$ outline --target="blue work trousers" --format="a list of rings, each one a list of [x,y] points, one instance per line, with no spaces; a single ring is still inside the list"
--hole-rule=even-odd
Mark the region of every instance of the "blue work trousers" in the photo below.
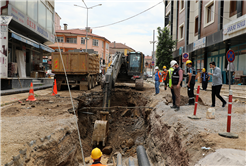
[[[159,90],[160,82],[159,81],[155,81],[155,88],[156,94],[159,94]]]

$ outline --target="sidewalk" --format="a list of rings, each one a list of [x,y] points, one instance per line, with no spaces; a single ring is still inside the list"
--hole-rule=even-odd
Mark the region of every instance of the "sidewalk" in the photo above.
[[[24,100],[28,98],[29,92],[25,92],[27,93],[21,93],[9,95],[1,96],[1,106],[8,104],[10,104],[18,101],[19,100]],[[37,90],[35,91],[34,89],[34,94],[39,96],[40,95],[44,95],[51,94],[52,90],[52,88],[48,88],[48,89],[41,90]]]

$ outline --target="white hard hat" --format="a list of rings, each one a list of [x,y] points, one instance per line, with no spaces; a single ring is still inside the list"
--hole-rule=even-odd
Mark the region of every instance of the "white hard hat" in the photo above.
[[[172,67],[176,64],[178,64],[177,61],[173,60],[170,62],[170,66]]]
[[[159,70],[158,65],[157,67],[156,65],[155,70]]]

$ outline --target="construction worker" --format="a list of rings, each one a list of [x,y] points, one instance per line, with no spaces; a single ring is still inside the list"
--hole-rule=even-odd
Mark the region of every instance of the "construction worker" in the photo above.
[[[209,79],[210,81],[210,77],[206,71],[205,67],[204,69],[203,67],[201,76],[202,82],[202,86],[203,90],[205,90],[206,92],[208,81]]]
[[[169,81],[168,83],[169,87],[171,90],[173,104],[174,105],[169,107],[173,108],[176,108],[175,101],[175,97],[174,90],[171,88],[172,84],[172,76],[174,69],[171,67],[170,67],[167,74],[167,77]]]
[[[159,88],[160,84],[162,81],[162,75],[160,71],[159,73],[159,68],[157,67],[155,67],[155,94],[154,95],[160,94],[159,93]]]
[[[107,166],[102,164],[101,164],[100,160],[101,160],[102,153],[100,149],[98,148],[94,148],[91,153],[91,157],[93,160],[94,161],[91,166]]]
[[[168,70],[167,71],[166,66],[163,66],[162,77],[163,77],[164,89],[165,91],[167,89],[168,79],[167,80]]]
[[[192,62],[191,60],[187,60],[186,63],[187,68],[188,66],[187,71],[187,75],[185,75],[189,77],[188,78],[186,81],[187,85],[187,91],[189,98],[189,103],[185,105],[194,105],[195,100],[194,99],[194,91],[195,81],[197,76],[196,75],[196,71],[192,66]]]
[[[182,84],[183,76],[183,72],[181,68],[179,66],[177,62],[178,61],[173,60],[170,62],[170,66],[173,67],[174,71],[173,70],[172,80],[172,84],[171,88],[174,90],[175,98],[175,103],[176,107],[175,111],[179,111],[180,109],[180,102],[181,98],[180,95],[180,91]]]

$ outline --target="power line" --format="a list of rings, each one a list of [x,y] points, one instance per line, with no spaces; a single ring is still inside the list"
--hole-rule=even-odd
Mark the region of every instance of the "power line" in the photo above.
[[[126,21],[139,15],[146,12],[147,11],[153,8],[162,3],[164,2],[162,1],[153,6],[135,15],[130,17],[116,22],[109,24],[101,26],[96,27],[92,27],[92,29],[99,28],[103,28],[104,27],[113,25],[119,23]]]

